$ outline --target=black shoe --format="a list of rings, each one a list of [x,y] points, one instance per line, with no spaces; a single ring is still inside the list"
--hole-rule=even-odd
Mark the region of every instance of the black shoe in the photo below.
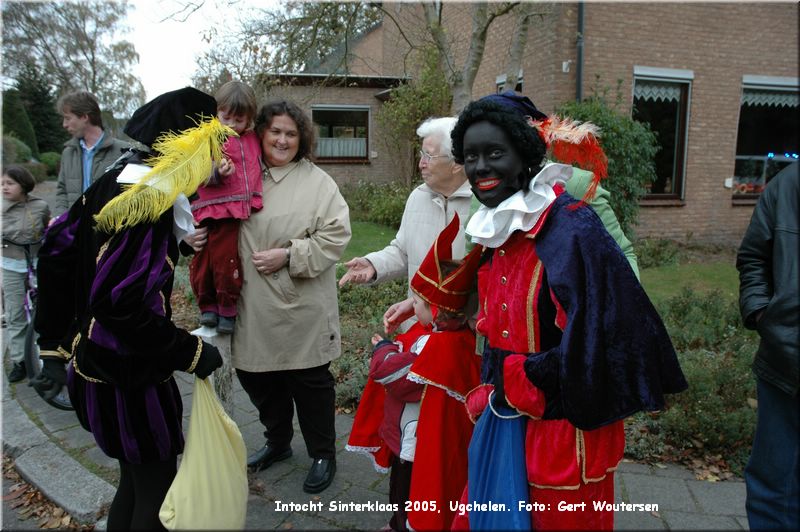
[[[23,362],[16,362],[18,363],[13,363],[12,368],[8,375],[8,379],[10,383],[15,383],[24,380],[27,376],[26,368]]]
[[[315,459],[303,485],[303,491],[307,493],[319,493],[326,489],[332,482],[334,478],[336,470],[336,464],[334,459]]]
[[[280,461],[285,460],[292,456],[292,449],[287,447],[281,449],[273,447],[268,444],[263,447],[263,448],[249,456],[247,460],[247,464],[248,470],[255,472],[260,471],[269,467],[274,463]]]
[[[235,318],[231,318],[222,316],[219,316],[219,320],[216,329],[217,333],[222,334],[232,334],[234,330]]]
[[[200,319],[200,325],[203,326],[213,328],[217,326],[218,322],[218,317],[216,313],[212,312],[202,312]]]

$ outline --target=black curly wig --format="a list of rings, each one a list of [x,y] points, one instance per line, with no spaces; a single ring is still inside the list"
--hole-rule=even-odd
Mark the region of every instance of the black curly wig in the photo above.
[[[464,164],[463,139],[466,131],[470,126],[478,122],[487,121],[503,129],[527,168],[531,171],[531,177],[537,173],[540,165],[545,156],[546,147],[544,142],[533,127],[529,126],[521,115],[513,109],[485,99],[481,99],[470,103],[461,113],[451,134],[454,159],[459,164]]]

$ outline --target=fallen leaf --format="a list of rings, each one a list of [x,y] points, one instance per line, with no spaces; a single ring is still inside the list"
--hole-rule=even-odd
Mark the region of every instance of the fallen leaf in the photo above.
[[[660,469],[666,469],[667,467],[666,465],[659,463],[655,463],[654,466]]]
[[[23,498],[19,498],[10,503],[10,508],[14,509],[27,504],[27,501]]]
[[[660,518],[660,514],[656,511],[651,511],[650,514],[657,518]]]
[[[54,517],[60,517],[64,515],[64,511],[62,508],[58,507],[56,507],[53,512],[52,515]]]
[[[50,529],[58,528],[61,524],[61,520],[58,518],[50,518],[44,526],[43,528]]]
[[[70,524],[71,518],[69,515],[65,515],[61,520],[61,526],[67,526]]]
[[[757,409],[758,403],[758,402],[756,399],[752,398],[747,398],[746,401],[749,406],[754,409]]]
[[[23,488],[19,488],[12,492],[8,493],[8,494],[3,496],[3,501],[9,501],[17,498],[25,493],[26,489],[27,488],[21,487]]]

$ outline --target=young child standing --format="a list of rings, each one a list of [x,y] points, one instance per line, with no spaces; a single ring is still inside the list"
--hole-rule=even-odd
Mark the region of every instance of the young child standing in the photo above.
[[[10,383],[19,382],[27,376],[24,364],[24,344],[28,326],[24,307],[26,278],[28,269],[24,247],[13,243],[24,244],[36,242],[41,239],[50,218],[50,210],[46,201],[30,194],[35,185],[35,179],[27,169],[21,166],[10,166],[2,171],[2,192],[3,196],[2,227],[3,246],[2,269],[3,304],[6,316],[8,340],[8,345],[12,366],[8,376]],[[30,256],[36,265],[36,258],[40,244],[32,244],[29,250]]]
[[[480,383],[480,357],[475,354],[475,337],[467,322],[473,311],[468,304],[474,291],[481,246],[476,247],[463,261],[452,261],[452,243],[460,229],[457,215],[437,239],[411,282],[414,311],[419,324],[397,338],[411,343],[410,348],[375,335],[372,339],[374,349],[369,372],[369,380],[385,388],[384,401],[374,400],[379,395],[365,391],[348,445],[348,450],[371,452],[378,465],[382,458],[391,464],[389,499],[394,513],[389,525],[392,530],[449,530],[454,516],[448,501],[459,499],[467,474],[467,450],[473,426],[464,407],[465,395]],[[363,422],[377,424],[380,446],[376,447],[360,437],[365,434]],[[376,408],[382,408],[382,420],[372,416]],[[380,447],[389,447],[390,455]]]
[[[190,282],[197,299],[201,313],[200,322],[202,326],[215,327],[219,333],[228,334],[233,333],[237,303],[242,284],[240,258],[238,252],[238,233],[240,221],[249,217],[251,212],[262,208],[262,187],[260,162],[261,146],[257,135],[252,128],[256,110],[256,99],[253,89],[241,82],[231,81],[223,85],[215,95],[217,106],[217,116],[221,123],[234,130],[239,136],[229,138],[224,147],[225,158],[220,161],[208,184],[198,189],[198,198],[191,204],[196,223],[208,229],[208,242],[190,263]]]

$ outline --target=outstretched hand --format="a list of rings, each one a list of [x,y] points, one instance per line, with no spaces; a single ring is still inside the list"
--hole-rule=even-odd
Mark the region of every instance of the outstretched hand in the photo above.
[[[356,284],[363,284],[373,280],[376,276],[376,270],[370,261],[362,257],[356,257],[345,263],[348,270],[342,277],[339,282],[339,287],[343,287],[346,283],[351,281]]]
[[[413,301],[412,297],[392,305],[388,308],[383,317],[384,329],[386,334],[389,335],[393,334],[402,323],[414,315]]]

